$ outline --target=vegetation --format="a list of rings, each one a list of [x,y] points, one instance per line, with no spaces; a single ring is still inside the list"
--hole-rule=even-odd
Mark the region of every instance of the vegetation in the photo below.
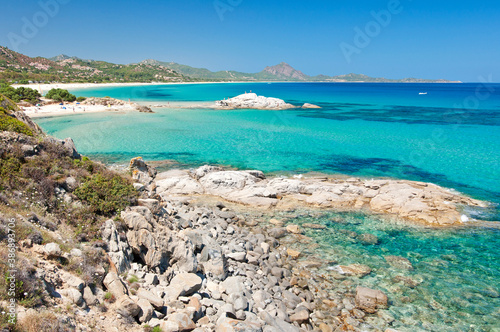
[[[11,115],[2,107],[0,107],[0,131],[9,131],[24,134],[29,136],[33,136],[32,130],[23,122],[17,119]]]
[[[83,184],[75,190],[74,194],[83,201],[87,202],[90,206],[92,211],[100,215],[107,216],[111,216],[115,213],[119,212],[128,206],[134,203],[137,197],[137,192],[132,185],[120,176],[109,172],[100,172],[85,179]]]
[[[63,101],[72,102],[76,100],[77,99],[75,95],[71,94],[68,90],[55,88],[53,89],[52,89],[46,94],[46,98],[58,101]]]
[[[37,104],[40,100],[41,95],[38,91],[30,88],[21,87],[17,88],[17,89],[3,83],[0,87],[0,93],[11,100],[17,103],[24,101],[29,103],[33,105]]]

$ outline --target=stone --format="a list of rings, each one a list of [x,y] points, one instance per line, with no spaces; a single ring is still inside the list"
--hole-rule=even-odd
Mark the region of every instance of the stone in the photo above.
[[[169,285],[165,290],[166,296],[170,301],[174,301],[180,296],[187,296],[191,295],[196,292],[201,288],[202,284],[202,279],[198,275],[191,273],[183,273],[174,277],[171,281]]]
[[[192,320],[186,313],[182,312],[177,312],[167,316],[168,317],[167,322],[171,323],[172,325],[177,327],[176,331],[190,331],[196,328],[196,325]]]
[[[62,255],[62,251],[58,243],[49,243],[44,246],[44,250],[47,256],[50,257],[59,257]]]
[[[287,255],[290,257],[294,259],[298,259],[300,257],[301,253],[298,251],[288,248],[287,251]]]
[[[329,269],[336,271],[341,274],[343,275],[352,276],[363,277],[371,273],[371,268],[365,265],[361,264],[352,264],[347,266],[339,265],[335,266]]]
[[[371,244],[375,245],[379,243],[379,241],[378,237],[372,234],[371,234],[366,233],[362,234],[358,237],[360,241],[365,242],[363,243]]]
[[[320,323],[319,326],[319,330],[320,328],[321,332],[333,332],[333,328],[324,323]]]
[[[245,293],[246,289],[244,285],[244,279],[241,277],[235,276],[231,276],[222,282],[219,286],[220,291],[229,295],[232,294],[241,294]]]
[[[110,219],[106,221],[101,229],[101,232],[103,239],[107,244],[109,249],[108,251],[108,255],[117,268],[118,273],[124,273],[130,269],[133,258],[133,254],[132,249],[129,244],[127,240],[123,240],[119,234],[117,230],[116,225],[114,221]]]
[[[163,308],[164,304],[164,300],[152,293],[152,292],[142,288],[138,288],[136,295],[138,298],[147,300],[150,303],[157,309],[160,310]]]
[[[83,252],[80,249],[74,248],[72,250],[71,248],[70,255],[73,257],[81,257],[83,256]]]
[[[63,289],[59,291],[60,294],[66,298],[72,303],[77,305],[80,306],[85,303],[81,293],[77,289],[73,288],[66,288],[68,289]]]
[[[136,304],[140,307],[141,311],[138,315],[139,322],[144,323],[146,323],[150,321],[152,317],[154,310],[153,306],[151,304],[148,300],[144,299],[139,299]]]
[[[299,323],[299,324],[307,322],[309,319],[309,312],[306,310],[300,310],[298,311],[289,317],[290,321]]]
[[[157,174],[156,169],[147,165],[141,157],[136,157],[138,158],[134,158],[130,161],[129,168],[132,173],[132,178],[137,182],[146,185],[150,184],[154,179]]]
[[[287,235],[287,229],[282,227],[278,227],[280,228],[274,228],[269,230],[268,232],[269,236],[274,238],[279,239]]]
[[[384,256],[384,259],[392,266],[399,269],[408,270],[413,270],[413,267],[411,262],[407,259],[403,257],[397,256]]]
[[[294,234],[302,234],[302,230],[301,229],[298,225],[292,224],[287,226],[286,228],[287,232]]]
[[[321,109],[321,107],[313,104],[307,103],[306,103],[301,107],[304,109]]]
[[[116,298],[119,298],[126,294],[128,294],[127,288],[126,287],[118,276],[115,272],[109,272],[106,276],[103,281],[103,283],[108,291],[112,293]]]
[[[280,99],[276,98],[268,98],[263,96],[259,96],[254,93],[246,93],[235,97],[228,99],[216,101],[215,108],[224,109],[244,109],[248,108],[255,109],[280,110],[294,108],[296,107]]]
[[[262,332],[262,327],[258,323],[249,321],[244,321],[238,320],[231,318],[222,316],[217,322],[215,331],[218,332]]]
[[[90,306],[97,305],[99,302],[97,298],[93,293],[90,287],[89,288],[88,286],[83,289],[83,298],[87,304],[88,305]]]
[[[323,225],[319,224],[306,223],[302,225],[302,227],[307,228],[319,230],[326,229],[327,227]]]
[[[144,281],[145,285],[154,285],[154,286],[159,284],[159,282],[158,278],[156,274],[148,273],[145,276]]]
[[[141,309],[138,304],[136,304],[128,295],[124,295],[119,298],[118,299],[115,304],[116,312],[124,317],[135,317],[139,315],[141,311]]]
[[[374,290],[369,288],[358,286],[356,289],[356,293],[355,300],[357,307],[363,310],[368,313],[375,313],[379,308],[383,308],[387,307],[388,302],[388,298],[382,291],[378,290]]]
[[[234,252],[236,253],[232,253],[225,255],[229,258],[239,262],[244,262],[246,260],[246,256],[247,256],[245,252]]]

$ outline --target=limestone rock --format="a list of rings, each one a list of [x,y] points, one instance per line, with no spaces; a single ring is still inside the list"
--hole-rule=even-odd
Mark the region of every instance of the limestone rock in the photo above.
[[[154,179],[157,173],[156,169],[147,165],[141,157],[136,157],[138,158],[133,158],[130,162],[129,168],[132,172],[132,178],[137,182],[147,185],[151,183]]]

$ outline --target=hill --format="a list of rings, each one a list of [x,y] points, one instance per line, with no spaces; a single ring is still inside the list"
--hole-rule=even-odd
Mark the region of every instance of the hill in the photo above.
[[[77,57],[71,57],[63,54],[48,59],[40,57],[30,57],[13,51],[5,47],[0,46],[0,81],[29,83],[26,81],[61,82],[95,82],[99,83],[114,82],[145,82],[218,81],[284,81],[307,82],[311,81],[324,82],[380,82],[403,83],[445,83],[451,81],[441,80],[432,80],[413,78],[407,78],[399,80],[382,78],[375,78],[360,74],[351,74],[335,76],[318,75],[314,76],[307,75],[284,62],[274,66],[269,66],[257,73],[249,73],[227,70],[213,72],[205,68],[198,68],[173,62],[166,62],[150,59],[137,63],[124,65],[101,61],[81,59]]]
[[[173,70],[160,65],[142,64],[131,64],[127,65],[115,64],[103,61],[85,60],[74,57],[62,55],[49,59],[38,57],[33,58],[13,51],[5,47],[0,46],[0,80],[11,82],[20,81],[68,82],[160,82],[185,81],[190,79],[184,77]]]

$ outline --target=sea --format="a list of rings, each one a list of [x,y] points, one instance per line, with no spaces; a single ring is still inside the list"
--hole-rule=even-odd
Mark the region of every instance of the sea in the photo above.
[[[500,84],[484,83],[428,84],[360,83],[210,83],[105,87],[70,90],[78,96],[109,97],[138,102],[145,105],[169,105],[153,108],[155,113],[110,112],[39,118],[35,121],[49,134],[59,138],[72,137],[80,153],[108,164],[125,165],[133,157],[141,156],[146,160],[164,162],[166,168],[191,168],[206,164],[215,164],[241,169],[259,169],[272,176],[291,176],[313,172],[369,178],[391,178],[430,182],[491,203],[489,208],[463,210],[470,218],[481,221],[471,226],[448,229],[436,229],[389,222],[365,213],[342,213],[334,211],[298,211],[285,219],[295,223],[319,223],[328,227],[326,231],[308,230],[307,234],[317,242],[322,258],[342,264],[361,263],[372,267],[373,272],[362,279],[354,278],[351,283],[381,289],[388,294],[391,304],[386,313],[395,320],[390,325],[401,331],[500,331],[500,127]],[[249,92],[269,97],[276,97],[298,106],[311,103],[322,107],[317,109],[263,110],[215,110],[205,107],[207,103]],[[415,269],[401,272],[389,265],[383,256],[401,256],[410,260]],[[377,245],[363,243],[354,239],[352,233],[376,235],[380,241]],[[419,285],[413,288],[395,280],[402,275],[417,280]]]

